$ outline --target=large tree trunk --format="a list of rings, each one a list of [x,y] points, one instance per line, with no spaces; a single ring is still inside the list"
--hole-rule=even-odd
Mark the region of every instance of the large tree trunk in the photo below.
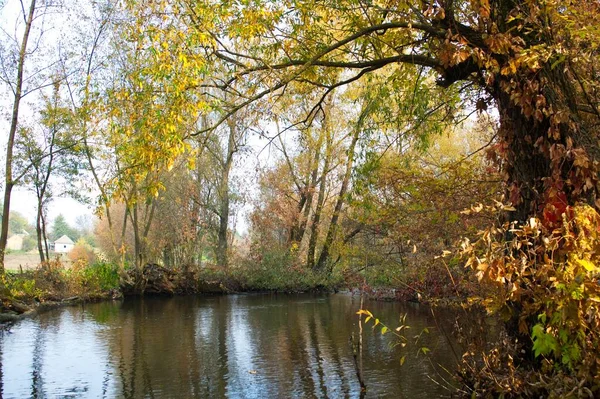
[[[148,238],[154,215],[156,203],[155,198],[147,202],[143,212],[140,212],[137,202],[133,204],[129,213],[130,215],[134,236],[134,249],[136,269],[140,272],[142,271],[149,257],[148,253]]]
[[[15,183],[12,174],[13,150],[18,123],[19,109],[22,95],[23,75],[27,46],[30,32],[34,17],[36,5],[36,0],[31,0],[29,11],[26,21],[24,34],[19,53],[19,57],[17,67],[17,76],[11,122],[7,144],[6,155],[5,178],[2,221],[0,235],[0,273],[4,273],[4,259],[8,235],[11,193]]]
[[[144,212],[144,219],[143,230],[141,240],[141,248],[142,252],[140,261],[142,262],[142,268],[149,256],[147,252],[149,247],[148,243],[148,239],[154,216],[156,207],[156,198],[151,198],[150,202],[146,202],[146,206]]]
[[[508,214],[505,219],[522,223],[532,216],[538,217],[549,227],[562,223],[562,215],[568,207],[581,202],[593,204],[597,197],[597,185],[598,177],[594,163],[598,158],[599,147],[597,141],[592,138],[597,136],[585,130],[586,126],[578,116],[576,106],[570,103],[569,96],[574,89],[568,86],[563,72],[547,67],[528,80],[539,87],[539,100],[552,104],[557,109],[567,110],[568,120],[558,122],[555,114],[534,113],[515,102],[507,92],[498,85],[493,92],[500,115],[500,124],[498,152],[502,161],[503,171],[507,185],[506,190],[506,198],[517,210]]]

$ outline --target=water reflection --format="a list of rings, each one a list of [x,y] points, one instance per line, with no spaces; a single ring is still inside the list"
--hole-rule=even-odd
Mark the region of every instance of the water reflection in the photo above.
[[[291,397],[360,397],[360,387],[353,360],[350,336],[358,333],[356,310],[360,307],[358,299],[346,295],[314,296],[241,295],[213,297],[151,298],[60,309],[18,323],[0,333],[0,387],[3,398],[82,397],[121,398],[224,397],[240,398]],[[430,380],[447,378],[443,368],[452,370],[456,360],[447,341],[435,324],[451,326],[454,316],[448,312],[435,320],[427,309],[399,304],[370,302],[364,305],[392,326],[403,313],[408,313],[407,322],[411,327],[410,341],[426,326],[432,331],[419,345],[410,345],[405,349],[390,346],[394,341],[391,334],[384,336],[364,325],[362,368],[368,397],[423,398],[448,396],[450,392]],[[420,344],[432,350],[433,356],[416,356]],[[408,354],[406,363],[401,368],[399,360],[403,354]]]

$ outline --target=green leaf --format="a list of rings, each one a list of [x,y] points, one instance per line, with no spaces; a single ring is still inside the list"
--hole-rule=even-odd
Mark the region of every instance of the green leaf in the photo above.
[[[533,347],[535,356],[537,357],[540,355],[546,355],[556,351],[558,346],[557,343],[556,338],[550,334],[548,334],[544,331],[544,327],[540,324],[536,324],[532,330]]]

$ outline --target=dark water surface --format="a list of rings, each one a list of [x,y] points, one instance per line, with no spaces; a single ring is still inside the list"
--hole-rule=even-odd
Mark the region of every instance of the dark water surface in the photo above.
[[[263,398],[360,397],[360,389],[350,343],[351,334],[358,341],[359,332],[357,311],[360,306],[360,298],[340,294],[326,296],[304,295],[240,295],[209,297],[145,298],[57,309],[17,323],[0,332],[0,390],[2,398],[116,398],[221,398]],[[392,334],[381,335],[378,329],[374,331],[371,323],[363,328],[363,350],[362,367],[368,397],[413,398],[447,397],[451,393],[442,386],[450,376],[444,369],[454,370],[456,358],[439,325],[449,327],[454,320],[452,312],[439,312],[435,320],[428,308],[408,304],[365,302],[365,306],[392,327],[398,326],[399,315],[407,313],[409,344],[402,350]],[[415,346],[414,339],[426,326],[430,332]],[[431,350],[428,356],[416,353],[423,344]],[[400,359],[405,353],[407,362],[400,367]]]

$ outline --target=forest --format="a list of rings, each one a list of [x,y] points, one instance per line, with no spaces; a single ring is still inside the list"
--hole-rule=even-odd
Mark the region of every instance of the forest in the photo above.
[[[489,350],[466,350],[455,378],[470,397],[597,397],[600,393],[600,68],[600,3],[594,0],[160,0],[149,1],[7,0],[1,2],[0,79],[2,86],[4,164],[0,254],[2,312],[22,313],[38,303],[76,298],[95,299],[124,295],[272,291],[282,292],[356,290],[375,298],[424,302],[434,306],[457,306],[501,320],[506,334]],[[27,234],[41,266],[28,272],[5,269],[8,238],[26,225],[11,208],[14,188],[26,190],[36,201],[36,216]],[[95,226],[80,230],[49,221],[48,212],[54,198],[71,197],[94,208]],[[52,241],[69,232],[78,241],[66,260],[53,256]]]

